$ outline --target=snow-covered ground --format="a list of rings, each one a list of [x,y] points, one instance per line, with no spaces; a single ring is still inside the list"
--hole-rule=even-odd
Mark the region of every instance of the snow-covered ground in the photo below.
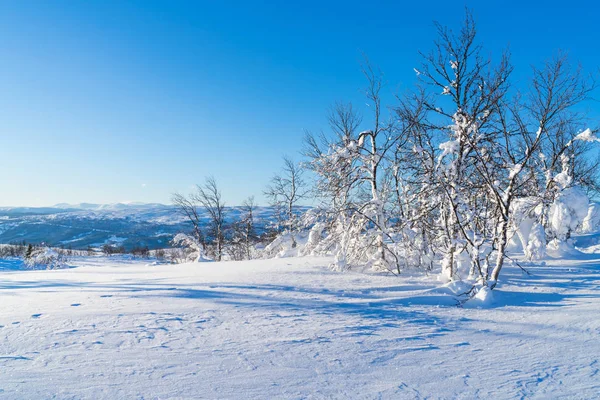
[[[545,266],[527,266],[533,276],[526,276],[517,268],[507,268],[488,308],[484,309],[458,307],[449,287],[441,287],[434,277],[379,275],[328,271],[329,258],[295,258],[261,261],[149,266],[140,261],[99,258],[80,259],[77,268],[54,271],[11,271],[9,267],[0,273],[0,397],[9,399],[76,398],[110,399],[161,398],[265,398],[356,398],[360,399],[467,398],[567,398],[588,399],[600,397],[600,257],[595,246],[589,252],[567,260],[548,261]]]

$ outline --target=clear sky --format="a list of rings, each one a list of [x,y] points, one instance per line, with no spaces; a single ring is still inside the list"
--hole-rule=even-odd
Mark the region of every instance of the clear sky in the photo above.
[[[326,128],[326,109],[335,101],[346,100],[364,104],[359,90],[365,85],[359,68],[363,52],[386,73],[389,94],[411,87],[415,81],[413,67],[418,66],[418,50],[429,51],[434,35],[433,20],[457,27],[464,16],[464,4],[472,8],[479,25],[480,39],[491,53],[510,45],[517,82],[526,80],[532,64],[537,64],[563,48],[590,72],[600,66],[600,7],[594,2],[466,1],[266,1],[19,1],[0,1],[0,206],[38,206],[58,203],[142,201],[168,203],[172,192],[185,191],[211,173],[217,178],[228,204],[238,204],[252,193],[261,201],[261,191],[279,166],[282,154],[297,155],[305,130],[319,131]]]

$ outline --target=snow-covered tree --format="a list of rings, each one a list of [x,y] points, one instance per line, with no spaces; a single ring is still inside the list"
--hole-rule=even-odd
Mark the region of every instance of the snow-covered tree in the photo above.
[[[328,210],[329,218],[323,229],[327,231],[323,244],[319,248],[328,250],[336,255],[335,267],[341,269],[351,266],[363,265],[381,270],[399,270],[398,258],[391,247],[395,240],[390,230],[390,221],[391,217],[389,199],[392,193],[389,168],[392,151],[396,142],[393,121],[384,111],[381,99],[381,91],[383,87],[382,75],[367,62],[363,70],[367,80],[366,97],[370,111],[370,117],[364,127],[368,128],[359,132],[359,127],[363,125],[363,120],[350,105],[338,104],[331,113],[329,120],[332,133],[331,137],[323,135],[318,139],[311,135],[307,136],[305,153],[309,158],[308,167],[316,176],[316,192],[323,201],[323,209]]]
[[[487,186],[496,208],[499,223],[494,240],[496,254],[496,260],[489,278],[493,286],[498,278],[506,256],[510,226],[515,217],[513,204],[518,198],[537,197],[542,208],[542,225],[549,227],[547,217],[549,205],[560,199],[559,193],[569,188],[572,184],[572,173],[569,169],[567,152],[577,138],[578,121],[573,120],[572,109],[585,100],[592,87],[578,71],[571,70],[565,57],[560,56],[548,61],[542,69],[535,69],[531,83],[528,96],[515,98],[510,102],[498,104],[497,123],[499,134],[498,140],[488,151],[494,153],[498,172],[492,175],[484,171],[489,182]],[[562,160],[559,173],[553,172],[559,167],[549,164],[544,149],[552,149],[552,159]],[[568,142],[558,145],[553,139],[560,135],[572,138]],[[482,165],[490,160],[480,159]],[[585,209],[587,214],[587,196],[583,195],[586,199]],[[559,224],[567,222],[562,220]]]
[[[585,118],[573,111],[593,88],[579,70],[572,70],[564,57],[559,56],[534,71],[530,86],[522,93],[510,87],[512,69],[507,52],[494,61],[484,57],[472,16],[468,11],[462,29],[456,32],[437,24],[438,38],[431,53],[422,53],[423,63],[416,71],[419,82],[416,90],[399,97],[400,105],[394,109],[393,123],[387,122],[381,104],[382,77],[369,66],[364,69],[369,82],[367,97],[372,117],[365,122],[350,106],[337,106],[330,121],[333,135],[307,136],[308,167],[315,175],[316,191],[323,200],[324,220],[313,226],[310,252],[323,251],[335,255],[337,268],[359,265],[399,269],[416,266],[430,270],[440,264],[444,280],[472,277],[484,286],[494,287],[506,258],[511,236],[518,237],[528,259],[544,258],[546,243],[556,237],[564,242],[573,231],[584,228],[589,203],[584,189],[595,190],[599,161],[587,161],[586,154],[596,140],[596,130],[585,129]]]

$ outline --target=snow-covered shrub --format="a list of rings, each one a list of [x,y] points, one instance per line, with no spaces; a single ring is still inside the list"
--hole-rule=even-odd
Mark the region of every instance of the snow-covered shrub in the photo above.
[[[543,259],[545,255],[546,239],[546,231],[541,223],[542,217],[542,204],[539,198],[533,197],[526,197],[517,200],[512,204],[511,213],[512,216],[510,233],[512,237],[512,242],[511,251],[523,251],[524,255],[527,260],[539,260]]]
[[[588,215],[589,199],[584,190],[579,187],[571,187],[563,190],[559,193],[550,208],[548,217],[549,219],[549,227],[553,236],[563,241],[569,238],[571,234],[583,226],[584,221]]]
[[[600,203],[591,203],[586,216],[582,224],[581,229],[581,233],[592,233],[600,230]]]
[[[25,258],[24,263],[25,267],[29,269],[50,269],[48,270],[65,268],[68,266],[66,257],[55,250],[47,247],[41,247],[33,250],[29,256]]]
[[[431,270],[434,258],[431,253],[426,239],[422,233],[415,229],[407,228],[401,231],[390,235],[393,243],[388,246],[398,258],[401,266],[406,269],[411,268],[421,268],[427,270]]]
[[[173,238],[172,243],[175,246],[181,247],[187,250],[185,257],[185,261],[192,262],[206,262],[213,261],[206,256],[202,244],[197,241],[193,236],[182,233],[179,233]]]
[[[542,225],[538,223],[535,223],[532,228],[529,234],[527,246],[524,249],[525,256],[529,260],[541,260],[545,257],[546,253],[546,236],[545,231]]]
[[[309,255],[318,254],[319,246],[323,239],[323,233],[325,229],[325,223],[318,222],[313,225],[308,234],[308,238],[306,243],[304,247],[300,252],[301,255]]]
[[[293,233],[286,231],[276,236],[269,244],[265,246],[262,252],[264,258],[276,258],[295,257],[300,255],[304,255],[304,249],[308,240],[309,232],[305,231],[301,231]]]
[[[398,261],[397,250],[389,234],[387,242],[381,239],[381,230],[370,225],[370,221],[365,213],[357,213],[351,216],[340,214],[328,230],[320,248],[326,250],[323,254],[333,254],[335,258],[334,262],[330,267],[335,270],[342,271],[352,268],[367,269],[375,271],[386,271],[398,269]],[[376,244],[381,241],[381,245]]]
[[[2,244],[0,247],[0,258],[8,258],[23,257],[27,252],[28,246],[24,245],[20,245]]]

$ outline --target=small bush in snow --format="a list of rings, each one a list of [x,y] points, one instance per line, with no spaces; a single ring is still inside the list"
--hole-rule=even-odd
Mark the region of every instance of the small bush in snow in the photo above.
[[[197,262],[213,261],[205,256],[203,245],[196,240],[193,236],[181,233],[175,236],[172,241],[173,245],[186,249],[185,259],[180,261]]]
[[[52,249],[47,247],[42,248],[34,249],[29,256],[25,258],[24,265],[29,269],[59,269],[67,267],[67,260],[65,256]]]

